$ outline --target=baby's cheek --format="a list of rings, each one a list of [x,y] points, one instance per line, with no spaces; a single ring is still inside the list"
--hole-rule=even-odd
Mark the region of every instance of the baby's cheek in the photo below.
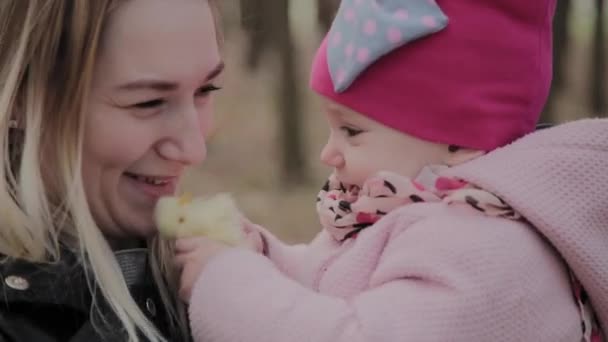
[[[353,170],[354,178],[356,181],[356,185],[361,186],[369,179],[382,169],[376,166],[379,166],[375,164],[374,160],[370,156],[370,158],[361,159],[359,163],[357,164],[357,168]]]

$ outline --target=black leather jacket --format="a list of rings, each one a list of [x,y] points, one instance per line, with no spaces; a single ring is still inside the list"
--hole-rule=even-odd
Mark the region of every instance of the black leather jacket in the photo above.
[[[0,342],[90,342],[111,341],[116,342],[127,341],[126,336],[121,329],[116,318],[106,307],[103,300],[99,301],[106,323],[100,317],[96,310],[91,310],[92,296],[87,285],[82,265],[73,254],[62,255],[62,261],[52,265],[42,265],[21,261],[16,261],[0,265]],[[132,295],[135,300],[146,315],[170,341],[190,341],[190,339],[170,331],[166,313],[163,308],[158,291],[152,279],[147,260],[147,249],[132,249],[117,252],[116,256]],[[102,328],[94,330],[94,326]]]

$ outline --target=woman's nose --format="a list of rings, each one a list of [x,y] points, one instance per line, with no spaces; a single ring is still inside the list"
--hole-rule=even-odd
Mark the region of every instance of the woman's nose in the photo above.
[[[206,158],[207,154],[206,139],[205,134],[206,128],[201,126],[203,123],[196,107],[193,107],[189,112],[181,114],[182,124],[176,125],[173,133],[172,131],[171,137],[162,143],[159,150],[163,158],[176,161],[186,165],[197,165],[203,162]]]

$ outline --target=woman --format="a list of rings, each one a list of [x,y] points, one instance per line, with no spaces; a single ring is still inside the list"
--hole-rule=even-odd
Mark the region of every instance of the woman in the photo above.
[[[215,83],[223,67],[219,52],[215,10],[210,0],[105,0],[83,1],[57,0],[2,0],[0,4],[0,127],[3,139],[0,197],[0,255],[0,273],[3,283],[0,310],[0,341],[179,341],[190,340],[184,308],[178,298],[170,243],[157,238],[152,213],[156,201],[160,196],[173,194],[185,168],[202,162],[205,158],[205,136],[211,120],[212,92],[219,89]]]

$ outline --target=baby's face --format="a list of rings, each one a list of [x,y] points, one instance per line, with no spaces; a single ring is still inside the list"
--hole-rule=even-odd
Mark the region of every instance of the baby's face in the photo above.
[[[385,126],[363,115],[329,100],[324,100],[324,110],[330,130],[330,134],[327,142],[321,153],[320,160],[328,166],[334,168],[336,175],[341,182],[350,185],[361,185],[368,177],[381,170],[396,172],[407,177],[415,177],[425,165],[445,163],[449,156],[448,146],[441,144],[427,142]]]

